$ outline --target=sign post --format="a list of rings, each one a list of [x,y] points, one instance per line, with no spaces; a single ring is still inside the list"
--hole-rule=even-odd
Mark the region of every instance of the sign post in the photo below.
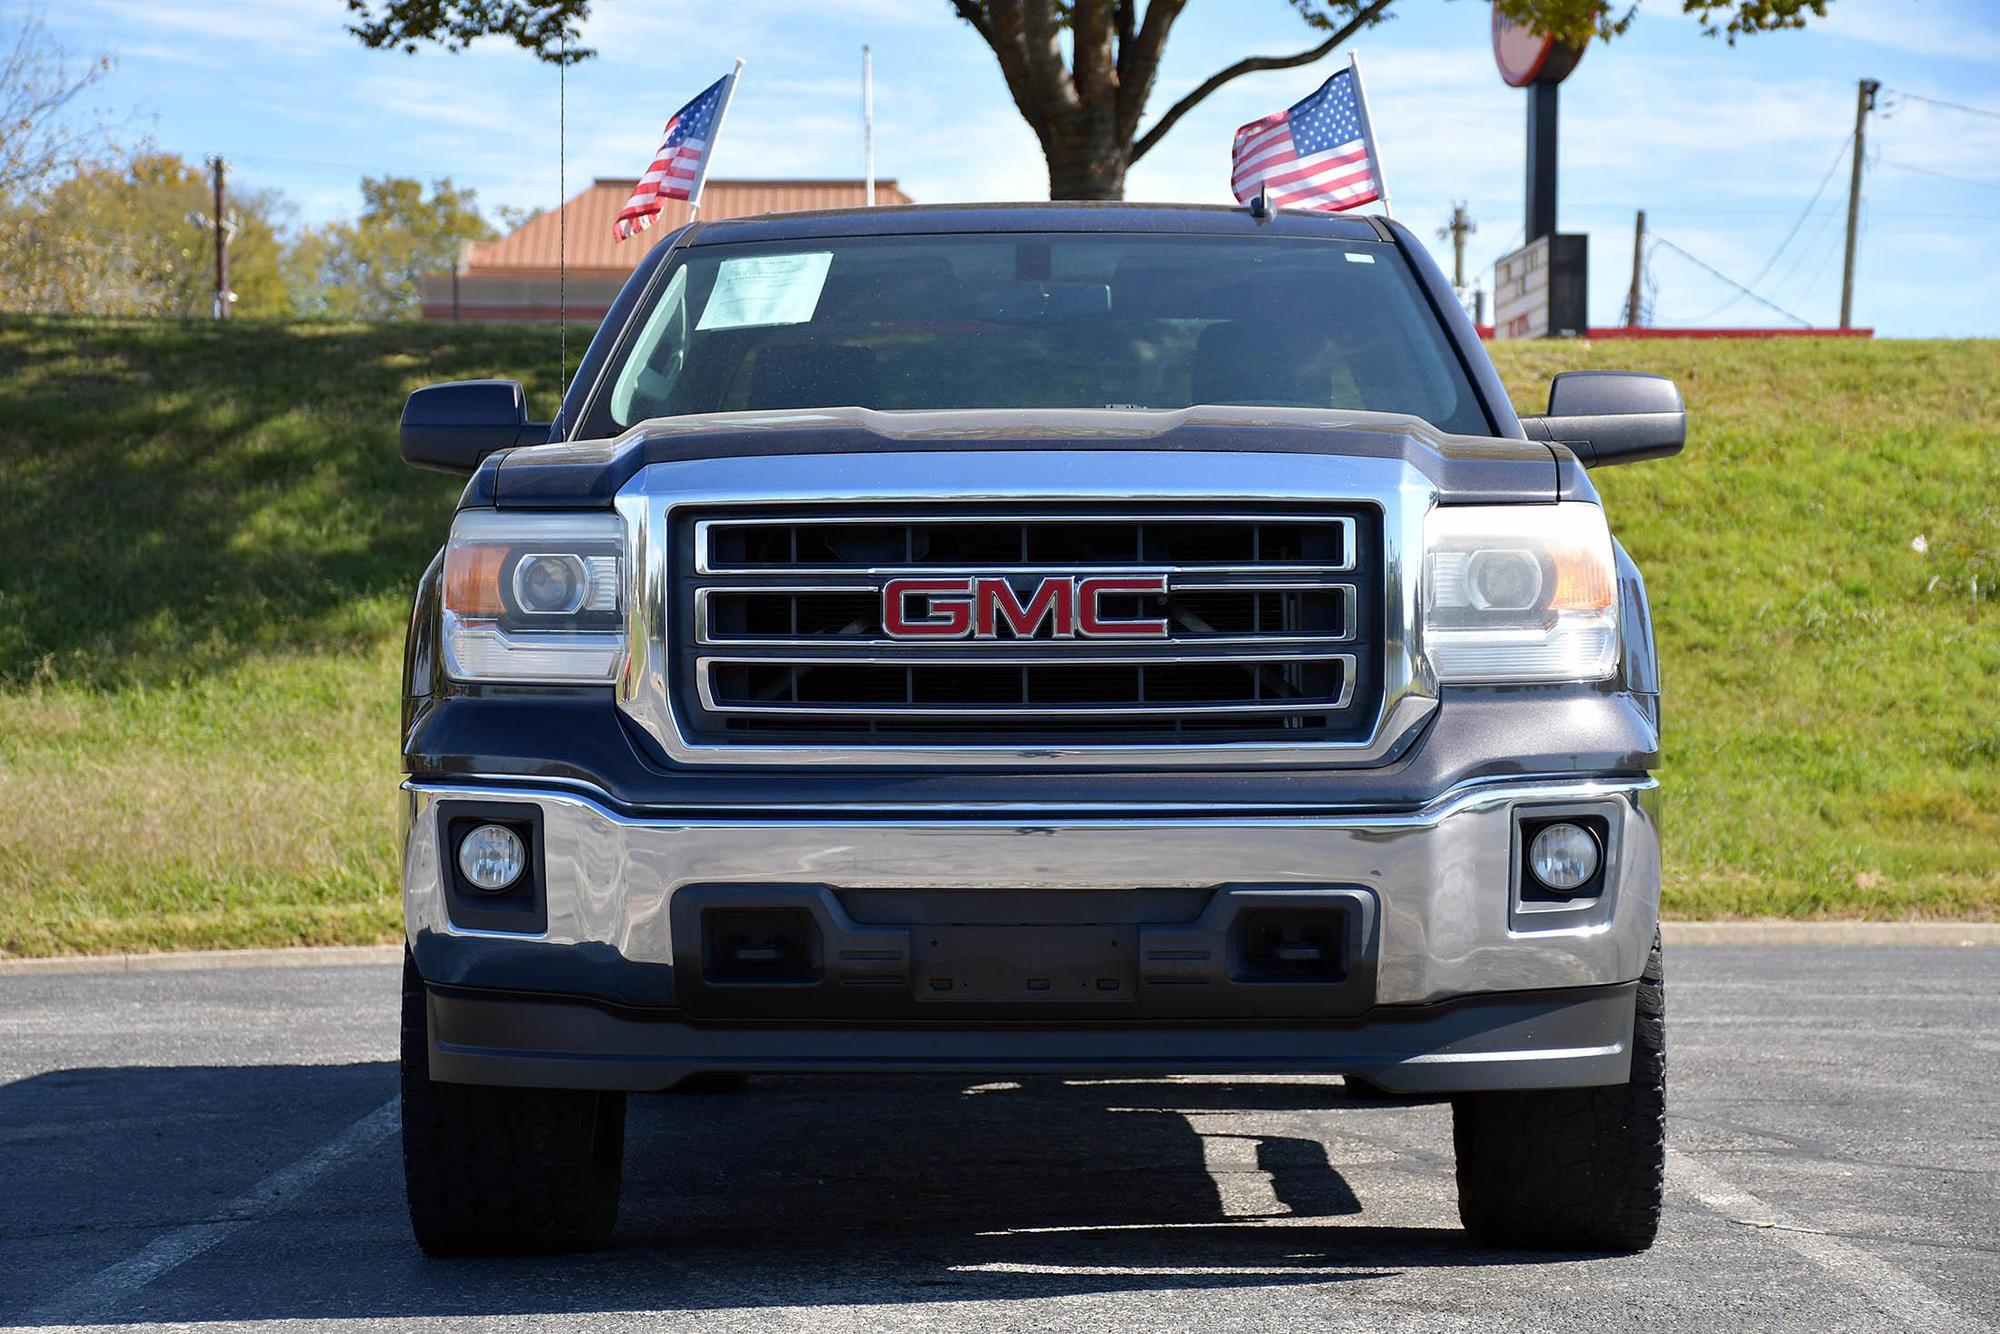
[[[1504,83],[1527,90],[1524,246],[1501,259],[1496,268],[1495,337],[1533,337],[1581,334],[1587,330],[1587,235],[1557,233],[1558,87],[1581,60],[1582,50],[1504,17],[1496,4],[1491,13],[1494,56]]]

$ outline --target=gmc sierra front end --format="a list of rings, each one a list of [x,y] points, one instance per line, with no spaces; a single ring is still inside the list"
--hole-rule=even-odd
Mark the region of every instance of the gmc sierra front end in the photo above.
[[[1677,451],[1684,417],[1668,381],[1602,373],[1558,377],[1547,416],[1519,418],[1450,290],[1409,232],[1381,220],[1182,207],[993,207],[851,211],[698,224],[656,246],[605,319],[553,424],[530,423],[518,385],[488,380],[418,391],[402,423],[410,462],[472,473],[444,548],[422,581],[411,623],[405,716],[405,1151],[417,1238],[432,1252],[581,1247],[604,1239],[615,1219],[625,1094],[744,1074],[1322,1072],[1392,1093],[1453,1098],[1463,1220],[1484,1241],[1625,1250],[1651,1243],[1663,1165],[1658,676],[1642,579],[1612,535],[1585,466]]]

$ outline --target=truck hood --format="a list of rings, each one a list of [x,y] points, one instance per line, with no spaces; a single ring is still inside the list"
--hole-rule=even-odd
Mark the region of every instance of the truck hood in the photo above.
[[[853,408],[723,413],[658,419],[641,423],[616,439],[518,447],[485,460],[466,488],[460,507],[604,508],[641,467],[709,458],[970,451],[1064,450],[1294,453],[1406,461],[1433,482],[1443,503],[1552,503],[1558,499],[1594,496],[1580,466],[1566,449],[1524,439],[1448,436],[1421,419],[1396,414],[1257,407],[1201,406],[1184,409],[992,409],[898,412]]]

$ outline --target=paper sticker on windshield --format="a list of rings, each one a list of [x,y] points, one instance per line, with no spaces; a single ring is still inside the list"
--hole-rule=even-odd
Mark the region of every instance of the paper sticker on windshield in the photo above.
[[[732,258],[722,260],[714,286],[696,328],[706,330],[801,324],[813,319],[832,259],[832,252],[812,252]]]

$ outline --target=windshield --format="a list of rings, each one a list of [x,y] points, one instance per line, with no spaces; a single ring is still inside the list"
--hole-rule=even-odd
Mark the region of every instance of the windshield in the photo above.
[[[587,435],[610,435],[647,418],[726,411],[856,406],[894,411],[963,408],[1180,408],[1204,403],[1406,412],[1455,433],[1488,434],[1490,427],[1457,356],[1399,252],[1389,244],[1288,238],[1037,233],[823,238],[797,242],[695,246],[678,255],[614,359],[584,427]]]

